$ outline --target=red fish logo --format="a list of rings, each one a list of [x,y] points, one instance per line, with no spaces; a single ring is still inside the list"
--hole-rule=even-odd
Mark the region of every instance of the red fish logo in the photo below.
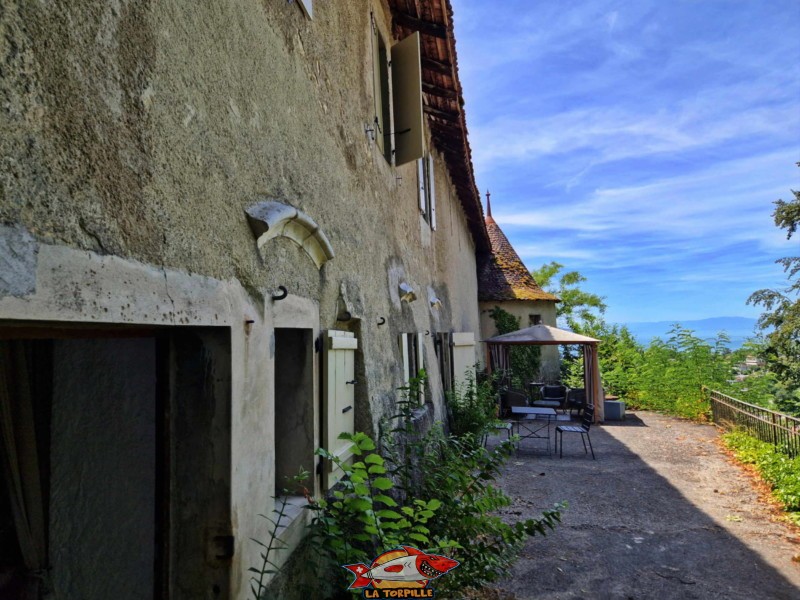
[[[380,555],[368,566],[362,563],[347,565],[342,566],[355,575],[355,579],[347,589],[374,588],[424,588],[432,580],[438,578],[459,565],[458,561],[439,555],[424,553],[413,547],[403,546],[399,549],[391,550]]]

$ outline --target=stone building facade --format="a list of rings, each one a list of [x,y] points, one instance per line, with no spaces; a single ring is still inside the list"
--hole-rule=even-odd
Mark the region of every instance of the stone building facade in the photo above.
[[[59,1],[39,3],[10,1],[0,11],[0,414],[4,422],[0,568],[7,586],[38,586],[43,580],[30,574],[48,571],[44,585],[65,597],[92,599],[154,597],[189,598],[246,598],[249,568],[260,561],[252,538],[266,540],[265,523],[256,515],[269,512],[287,474],[310,470],[309,487],[321,494],[336,477],[313,453],[320,445],[338,451],[336,433],[354,429],[376,435],[395,408],[399,388],[421,367],[429,374],[420,421],[445,420],[443,394],[476,359],[479,324],[477,262],[490,249],[472,169],[457,69],[450,0],[317,2]],[[298,516],[283,534],[292,546],[303,530]]]

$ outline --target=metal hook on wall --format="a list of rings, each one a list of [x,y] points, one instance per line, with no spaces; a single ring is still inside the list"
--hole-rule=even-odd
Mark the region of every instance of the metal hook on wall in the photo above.
[[[277,301],[282,300],[286,298],[288,294],[288,290],[285,286],[279,285],[278,290],[282,293],[278,295],[274,294],[272,295],[272,299],[273,301]]]
[[[379,326],[383,325],[386,323],[386,319],[383,317],[379,317],[377,324]]]

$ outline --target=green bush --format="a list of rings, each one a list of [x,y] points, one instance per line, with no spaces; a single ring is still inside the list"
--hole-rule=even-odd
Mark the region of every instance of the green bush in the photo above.
[[[465,383],[446,394],[447,406],[450,414],[451,432],[458,437],[470,434],[480,438],[497,422],[497,412],[498,408],[493,380],[488,378],[476,383],[475,370],[471,368],[466,375]]]
[[[493,485],[503,465],[514,450],[513,442],[505,441],[489,451],[480,443],[487,421],[488,409],[482,404],[481,416],[467,419],[477,431],[463,431],[460,436],[446,434],[440,424],[436,424],[427,434],[420,436],[414,427],[410,401],[406,396],[398,402],[401,410],[393,418],[395,425],[382,440],[383,452],[388,470],[405,499],[434,498],[438,500],[437,509],[426,525],[429,529],[432,544],[427,551],[445,554],[460,562],[459,568],[433,583],[439,594],[450,594],[469,587],[479,587],[506,574],[528,536],[543,535],[560,521],[561,505],[545,511],[540,518],[527,519],[512,525],[505,523],[494,512],[511,504],[511,499]],[[481,388],[484,402],[488,403],[488,388]]]
[[[265,575],[275,573],[291,580],[293,570],[279,569],[269,561],[270,547],[262,544],[266,551],[262,568],[252,570],[256,575],[252,591],[258,598],[287,597],[285,590],[292,589],[308,599],[352,597],[347,590],[349,576],[340,565],[361,562],[368,564],[381,553],[401,545],[415,545],[424,551],[449,556],[460,562],[459,567],[431,583],[440,598],[461,598],[463,589],[478,588],[507,574],[525,540],[531,535],[543,535],[560,521],[561,504],[544,511],[541,517],[508,524],[495,513],[511,503],[511,499],[493,485],[504,463],[513,451],[513,443],[505,442],[488,451],[480,441],[480,432],[464,431],[460,437],[446,434],[439,422],[425,435],[418,434],[414,421],[419,386],[424,385],[424,372],[401,391],[397,414],[391,419],[393,426],[384,428],[380,448],[364,433],[342,434],[341,438],[350,441],[355,455],[350,465],[322,448],[317,453],[341,469],[344,475],[326,498],[311,501],[310,508],[314,515],[307,540],[297,557],[303,569],[313,571],[314,577],[302,577],[291,587],[282,582],[267,590],[264,584]]]
[[[435,427],[419,441],[405,442],[403,452],[413,455],[413,461],[422,475],[408,491],[409,497],[423,497],[433,493],[442,502],[428,524],[433,536],[447,541],[447,545],[432,549],[460,561],[460,567],[434,583],[437,593],[446,597],[468,587],[478,587],[497,580],[506,574],[515,561],[524,541],[530,536],[543,535],[560,521],[561,505],[545,511],[540,518],[527,519],[510,525],[494,513],[511,504],[511,499],[493,484],[503,465],[514,449],[512,442],[504,442],[490,450],[485,448],[474,435],[468,434],[460,438],[444,434],[441,427]]]
[[[724,442],[741,462],[755,466],[762,477],[772,488],[774,497],[780,502],[787,512],[790,519],[800,525],[800,457],[792,458],[776,449],[774,445],[759,440],[741,431],[736,431],[722,436]]]

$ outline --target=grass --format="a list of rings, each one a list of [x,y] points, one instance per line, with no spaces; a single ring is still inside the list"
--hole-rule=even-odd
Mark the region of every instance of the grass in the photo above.
[[[764,481],[771,487],[773,496],[782,506],[786,512],[787,519],[800,526],[800,457],[791,458],[769,443],[761,441],[741,431],[736,431],[722,436],[723,441],[727,447],[731,449],[737,459],[745,464],[752,465],[758,472]]]

